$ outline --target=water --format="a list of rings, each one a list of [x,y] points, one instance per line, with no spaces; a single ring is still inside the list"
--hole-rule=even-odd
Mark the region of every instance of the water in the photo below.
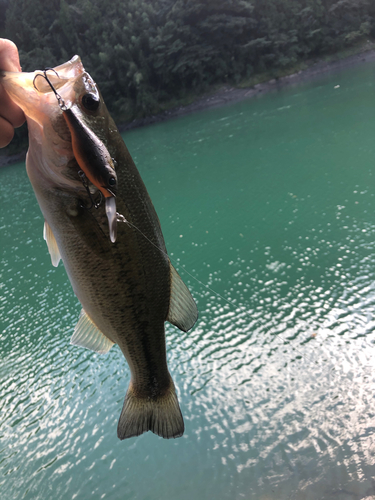
[[[148,188],[160,218],[169,252],[197,301],[201,316],[194,330],[185,334],[168,324],[167,337],[169,365],[177,386],[187,429],[182,439],[166,441],[150,433],[120,443],[115,434],[130,371],[117,347],[104,357],[68,344],[80,310],[62,266],[53,269],[42,236],[43,221],[22,164],[0,169],[0,232],[1,244],[0,291],[0,499],[128,499],[137,500],[244,499],[251,500],[370,499],[375,495],[375,330],[375,248],[374,145],[375,65],[366,65],[308,84],[230,106],[206,111],[126,134],[125,139]],[[183,272],[183,267],[233,304],[232,306]]]

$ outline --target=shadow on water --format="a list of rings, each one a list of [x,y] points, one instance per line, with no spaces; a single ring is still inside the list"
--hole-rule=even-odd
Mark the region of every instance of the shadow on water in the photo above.
[[[231,499],[363,499],[375,496],[374,390],[375,206],[373,183],[374,135],[374,65],[369,65],[304,86],[128,133],[124,137],[145,181],[158,212],[170,253],[198,302],[201,318],[192,332],[183,333],[167,325],[167,344],[170,369],[176,382],[187,429],[182,439],[165,441],[151,434],[119,443],[115,430],[130,374],[118,348],[103,357],[68,344],[80,310],[62,266],[52,269],[42,233],[42,218],[22,164],[0,169],[2,207],[0,211],[1,263],[0,274],[0,486],[2,499],[93,498],[144,500],[206,498]],[[182,266],[232,303],[231,305],[184,273]]]

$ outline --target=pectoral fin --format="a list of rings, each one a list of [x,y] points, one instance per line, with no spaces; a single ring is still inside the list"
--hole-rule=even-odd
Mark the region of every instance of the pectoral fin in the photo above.
[[[52,265],[55,267],[57,267],[61,258],[57,243],[53,233],[50,227],[46,221],[44,223],[43,237],[47,243],[48,249],[51,257]]]
[[[188,289],[177,272],[174,267],[170,264],[171,280],[171,290],[169,310],[167,320],[174,325],[186,332],[193,327],[198,317],[198,311],[195,302]]]
[[[82,310],[79,319],[70,342],[71,344],[80,346],[91,350],[100,354],[104,354],[108,352],[114,344],[111,340],[106,337],[96,326],[82,308]]]

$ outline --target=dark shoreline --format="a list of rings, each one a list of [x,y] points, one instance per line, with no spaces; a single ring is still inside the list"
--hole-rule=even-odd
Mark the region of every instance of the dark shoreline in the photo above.
[[[324,74],[336,73],[346,68],[355,66],[363,63],[375,61],[375,51],[372,47],[370,50],[366,50],[350,56],[341,59],[337,58],[330,61],[323,61],[311,62],[308,68],[286,76],[275,79],[246,88],[237,88],[228,86],[224,86],[216,92],[199,98],[189,105],[176,107],[163,113],[141,119],[135,120],[127,124],[117,125],[121,133],[132,129],[159,123],[172,118],[175,118],[199,111],[254,97],[258,95],[263,94],[307,81],[310,81]],[[27,152],[25,151],[11,155],[0,155],[0,167],[12,164],[17,162],[24,161]]]
[[[306,62],[310,66],[305,69],[289,75],[257,84],[253,86],[245,88],[240,88],[224,86],[215,93],[200,97],[190,105],[177,107],[160,114],[133,121],[127,125],[119,126],[119,130],[122,132],[132,129],[157,123],[170,119],[185,115],[198,111],[250,98],[273,91],[276,91],[286,87],[313,80],[323,74],[336,73],[348,67],[354,67],[359,64],[375,61],[375,51],[373,47],[371,49],[340,59],[339,58],[328,61]]]

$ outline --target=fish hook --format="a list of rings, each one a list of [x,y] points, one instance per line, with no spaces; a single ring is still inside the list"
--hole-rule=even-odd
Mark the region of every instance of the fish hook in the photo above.
[[[68,109],[67,108],[63,99],[60,95],[56,90],[53,85],[49,79],[47,75],[47,71],[53,71],[56,75],[59,78],[58,74],[54,68],[46,68],[43,70],[43,74],[38,73],[34,78],[33,83],[35,89],[38,90],[35,84],[35,82],[38,76],[44,78],[47,82],[54,93],[58,102],[59,106],[62,111],[66,111]]]
[[[86,210],[90,210],[93,208],[98,209],[102,202],[103,198],[101,191],[99,191],[100,195],[100,197],[99,201],[95,202],[93,198],[89,188],[89,184],[87,178],[85,174],[82,170],[78,170],[78,174],[82,183],[86,190],[88,195],[91,202],[91,206],[87,207],[82,204],[81,205],[82,207],[88,209]]]

